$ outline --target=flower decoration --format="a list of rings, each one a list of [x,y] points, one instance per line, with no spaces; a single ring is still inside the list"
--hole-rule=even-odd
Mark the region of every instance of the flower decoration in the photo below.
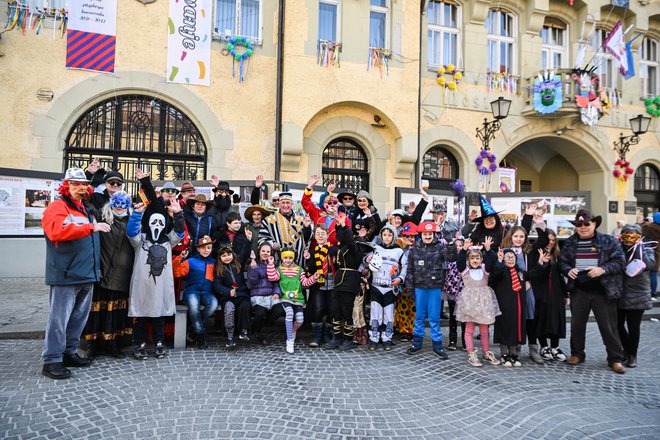
[[[496,171],[497,169],[496,156],[486,150],[482,150],[475,160],[475,164],[480,175],[487,175]],[[487,165],[483,162],[487,160],[489,164]]]
[[[233,58],[232,65],[232,75],[235,76],[235,63],[239,62],[239,82],[243,82],[247,74],[249,63],[249,59],[253,54],[254,46],[244,37],[233,37],[228,40],[226,50]],[[246,49],[243,53],[236,52],[236,47],[242,46]]]
[[[551,72],[546,71],[545,73],[540,73],[534,82],[533,93],[533,101],[535,110],[541,114],[548,114],[556,112],[562,105],[563,97],[562,84],[560,76],[555,74],[552,70]]]
[[[627,181],[629,177],[634,173],[634,169],[630,167],[630,162],[620,159],[615,162],[615,167],[613,171],[613,176],[623,182]]]
[[[660,96],[655,97],[649,97],[644,100],[644,103],[646,107],[646,113],[653,117],[660,117]]]
[[[463,76],[461,71],[453,64],[447,64],[438,68],[437,73],[437,83],[441,86],[452,91],[457,90],[459,83]]]

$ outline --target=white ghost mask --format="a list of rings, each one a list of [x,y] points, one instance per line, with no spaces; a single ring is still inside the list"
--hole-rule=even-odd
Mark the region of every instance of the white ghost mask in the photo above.
[[[157,213],[151,215],[149,221],[149,226],[151,231],[151,235],[154,242],[158,241],[158,238],[165,228],[165,217],[161,214]]]

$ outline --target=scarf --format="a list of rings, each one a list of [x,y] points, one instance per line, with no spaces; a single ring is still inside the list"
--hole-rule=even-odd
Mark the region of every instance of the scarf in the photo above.
[[[522,289],[516,268],[511,266],[510,271],[512,283],[512,288],[514,292],[519,293]]]
[[[314,257],[316,268],[316,272],[319,273],[318,284],[324,284],[328,273],[328,254],[329,248],[328,243],[321,246],[317,245],[314,250]]]

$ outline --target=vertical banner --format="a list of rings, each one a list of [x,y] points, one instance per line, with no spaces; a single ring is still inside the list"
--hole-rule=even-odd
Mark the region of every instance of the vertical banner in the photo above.
[[[108,73],[114,73],[115,65],[116,33],[117,0],[86,0],[69,2],[66,67]]]
[[[212,5],[211,0],[170,0],[168,27],[167,74],[167,81],[170,82],[210,86],[210,62],[212,33]]]
[[[516,192],[516,168],[507,168],[499,167],[499,188],[501,192]]]

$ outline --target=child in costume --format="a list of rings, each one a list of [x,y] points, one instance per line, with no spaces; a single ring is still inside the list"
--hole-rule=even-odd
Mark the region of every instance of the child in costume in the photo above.
[[[250,323],[251,306],[250,299],[250,292],[246,284],[244,273],[236,255],[232,250],[229,244],[225,244],[220,247],[213,285],[214,291],[224,311],[224,323],[227,336],[226,348],[230,350],[235,349],[236,345],[234,336],[236,328],[240,329],[239,340],[249,341],[248,331]]]
[[[415,318],[415,301],[414,290],[406,286],[401,294],[397,298],[394,315],[394,324],[395,330],[399,332],[401,342],[408,342],[412,340]],[[398,245],[407,252],[415,243],[416,238],[418,234],[417,229],[417,225],[411,222],[407,222],[402,226],[400,236],[397,240]]]
[[[489,249],[493,238],[487,237],[484,243],[486,258],[486,263],[479,247],[473,247],[470,239],[466,240],[457,258],[457,268],[462,274],[464,287],[456,303],[456,320],[465,323],[465,341],[468,354],[468,363],[475,367],[483,366],[478,358],[474,346],[473,335],[475,327],[479,326],[482,351],[482,359],[493,365],[497,365],[501,363],[490,350],[489,343],[489,327],[501,313],[494,291],[488,286],[489,272],[492,268],[496,255]]]
[[[252,310],[254,315],[252,330],[256,337],[258,342],[264,345],[268,345],[268,340],[262,331],[263,326],[266,321],[274,321],[281,316],[284,316],[284,310],[279,300],[274,298],[275,295],[280,295],[279,283],[268,280],[267,267],[269,259],[272,255],[272,246],[267,243],[263,243],[257,247],[257,254],[252,259],[247,271],[247,285],[250,289]]]
[[[319,273],[315,272],[313,276],[307,277],[304,271],[301,267],[294,264],[295,256],[295,252],[287,249],[281,252],[281,265],[276,268],[274,264],[274,258],[271,256],[268,261],[267,271],[269,281],[278,281],[281,295],[274,295],[274,299],[280,299],[285,311],[286,347],[286,352],[290,354],[294,354],[294,346],[296,334],[304,320],[303,310],[305,306],[305,297],[301,287],[307,287],[315,283],[319,277]]]

